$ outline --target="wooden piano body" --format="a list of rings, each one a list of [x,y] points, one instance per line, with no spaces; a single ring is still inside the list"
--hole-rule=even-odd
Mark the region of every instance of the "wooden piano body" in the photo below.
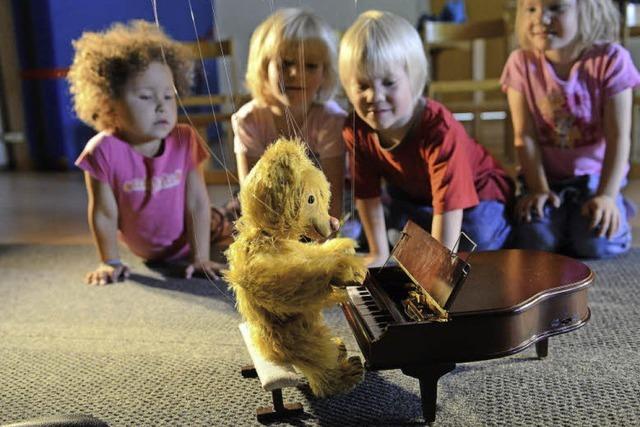
[[[406,374],[419,379],[424,418],[429,422],[435,420],[437,381],[441,376],[454,369],[456,363],[483,360],[515,354],[536,343],[539,358],[546,356],[548,337],[572,331],[584,325],[591,315],[587,303],[587,289],[593,280],[593,273],[586,265],[569,257],[538,251],[502,250],[472,254],[471,269],[464,285],[459,287],[452,304],[448,308],[449,320],[444,322],[423,321],[417,322],[409,318],[402,309],[402,284],[411,274],[401,262],[408,254],[399,257],[397,266],[370,269],[363,286],[349,288],[349,301],[343,304],[343,311],[365,359],[366,367],[371,370],[400,369]],[[410,222],[404,232],[415,237],[425,232]],[[414,252],[413,257],[419,260],[422,254]]]

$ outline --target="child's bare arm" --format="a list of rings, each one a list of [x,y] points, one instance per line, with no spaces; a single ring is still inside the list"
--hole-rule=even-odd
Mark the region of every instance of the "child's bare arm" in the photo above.
[[[255,142],[260,140],[258,135],[254,132],[253,126],[249,123],[251,119],[242,119],[237,114],[233,114],[231,121],[234,138],[234,146],[239,146],[244,147],[255,146]],[[248,174],[259,159],[259,157],[250,156],[245,152],[236,152],[236,162],[239,184],[242,185]]]
[[[366,199],[356,199],[356,207],[363,225],[369,248],[369,253],[366,259],[368,266],[372,267],[377,266],[382,266],[389,256],[389,251],[384,214],[382,204],[380,197]]]
[[[539,217],[544,217],[544,206],[548,201],[555,206],[559,206],[560,201],[557,195],[551,192],[542,163],[540,151],[534,139],[533,121],[524,97],[520,92],[510,89],[507,93],[508,101],[513,123],[514,137],[514,144],[525,179],[529,193],[521,199],[516,207],[516,215],[522,220],[530,223],[532,212],[536,212]]]
[[[246,177],[253,167],[258,160],[258,158],[247,156],[246,153],[236,153],[236,161],[238,174],[238,178],[241,186],[244,181]]]
[[[432,236],[443,245],[453,251],[460,234],[462,225],[463,213],[463,209],[455,209],[457,210],[448,211],[441,214],[437,214],[433,216],[431,232]]]
[[[185,276],[190,279],[195,271],[199,271],[213,277],[217,277],[219,271],[226,267],[223,265],[210,260],[210,249],[211,215],[209,198],[204,179],[202,168],[198,167],[191,170],[188,174],[186,180],[185,214],[186,220],[188,238],[191,246],[191,263],[186,269]]]
[[[117,281],[122,276],[128,275],[128,266],[121,264],[117,242],[118,208],[112,189],[109,185],[94,178],[87,172],[85,172],[85,180],[88,196],[88,220],[101,261],[97,269],[87,274],[86,281],[90,284],[104,284]]]
[[[321,159],[320,164],[330,184],[331,194],[330,214],[334,217],[340,219],[342,215],[342,209],[345,161],[344,155],[336,157]]]
[[[591,228],[598,228],[599,236],[612,237],[618,229],[620,220],[620,213],[616,205],[616,199],[619,193],[621,183],[624,178],[625,167],[629,157],[631,124],[632,90],[627,89],[608,99],[605,105],[604,118],[604,128],[606,143],[605,156],[599,184],[596,195],[583,206],[582,212],[591,218]]]

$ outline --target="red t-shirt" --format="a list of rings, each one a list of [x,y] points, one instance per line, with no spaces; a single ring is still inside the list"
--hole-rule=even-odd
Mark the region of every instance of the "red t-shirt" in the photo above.
[[[378,197],[381,192],[381,179],[402,190],[416,203],[433,206],[435,214],[472,207],[478,204],[480,200],[496,200],[506,203],[513,197],[514,187],[512,180],[485,148],[469,137],[463,127],[443,105],[433,100],[424,102],[424,110],[419,123],[415,124],[401,143],[392,149],[385,149],[379,145],[376,132],[358,117],[351,116],[346,120],[343,130],[343,137],[346,144],[355,188],[355,197],[359,199]]]

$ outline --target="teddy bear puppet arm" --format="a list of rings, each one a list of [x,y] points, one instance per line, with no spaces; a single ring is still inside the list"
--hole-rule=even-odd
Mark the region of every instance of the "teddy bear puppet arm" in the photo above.
[[[331,253],[336,253],[355,254],[356,244],[354,240],[347,238],[333,238],[325,241],[321,246]]]
[[[291,253],[272,256],[263,256],[258,260],[254,260],[253,267],[261,273],[257,277],[255,288],[252,293],[265,303],[273,298],[275,304],[282,304],[282,301],[286,301],[288,305],[295,306],[322,303],[321,301],[329,297],[332,291],[330,280],[331,276],[322,265],[322,261],[311,262],[300,253],[296,254]]]
[[[294,250],[306,260],[304,264],[313,264],[316,270],[327,278],[331,285],[340,287],[351,284],[359,284],[363,282],[366,271],[364,259],[355,254],[355,243],[353,240],[344,238],[329,239],[322,244],[293,242]]]
[[[329,300],[337,300],[332,285],[341,286],[354,282],[361,282],[364,277],[364,265],[362,259],[354,255],[327,250],[323,245],[293,242],[284,250],[276,254],[267,254],[263,253],[253,258],[250,264],[254,284],[251,291],[257,298],[266,303],[270,299],[274,299],[276,303],[281,303],[284,299],[292,305],[327,304]]]

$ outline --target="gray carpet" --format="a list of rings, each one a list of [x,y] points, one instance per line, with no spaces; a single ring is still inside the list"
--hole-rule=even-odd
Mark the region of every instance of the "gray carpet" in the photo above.
[[[0,424],[16,420],[63,414],[90,414],[114,425],[255,425],[254,408],[269,404],[270,396],[262,391],[256,379],[242,379],[238,369],[249,361],[237,328],[239,320],[225,286],[198,279],[190,281],[165,277],[128,257],[135,273],[128,282],[99,288],[82,285],[82,275],[95,265],[95,251],[90,246],[0,246]],[[640,336],[636,331],[640,320],[640,249],[615,261],[590,262],[598,277],[590,293],[591,321],[582,330],[550,339],[549,357],[543,361],[536,360],[533,348],[504,359],[459,365],[456,370],[440,380],[436,426],[477,426],[640,425]],[[290,423],[296,425],[401,425],[421,423],[418,381],[394,371],[367,373],[365,382],[348,395],[324,400],[312,399],[305,390],[285,390],[285,400],[302,402],[306,413]],[[327,313],[328,322],[345,337],[350,352],[357,353],[357,345],[339,309]]]

